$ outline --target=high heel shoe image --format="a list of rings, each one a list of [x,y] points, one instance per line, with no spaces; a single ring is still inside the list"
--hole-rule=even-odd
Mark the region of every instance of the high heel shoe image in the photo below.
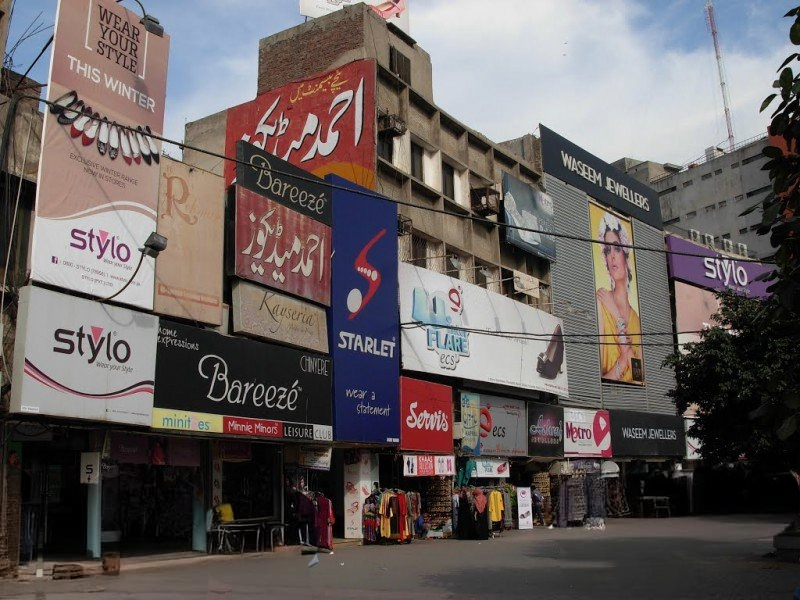
[[[148,144],[144,137],[143,132],[141,126],[137,126],[135,132],[131,132],[133,138],[134,135],[138,144],[142,159],[147,165],[151,165],[151,157]]]
[[[160,151],[158,146],[155,140],[151,137],[152,131],[149,125],[145,125],[144,130],[144,136],[147,142],[149,147],[150,153],[154,162],[159,164],[160,158]]]
[[[50,112],[56,115],[60,115],[68,108],[75,104],[78,99],[77,94],[74,90],[64,94],[55,100],[49,107]]]
[[[90,121],[84,129],[83,134],[81,139],[84,146],[91,146],[96,140],[100,124],[100,116],[96,111],[92,116]]]
[[[538,355],[537,360],[536,370],[543,378],[550,379],[555,379],[560,372],[564,356],[564,345],[561,325],[559,323],[554,331],[549,342],[546,350]]]
[[[130,165],[132,164],[132,155],[129,134],[126,129],[119,128],[120,149],[122,157],[127,164]]]
[[[110,125],[105,116],[100,122],[97,137],[97,148],[100,155],[104,156],[108,150]]]
[[[113,160],[117,157],[119,152],[120,142],[119,128],[115,121],[113,121],[109,129],[108,154],[110,159]]]

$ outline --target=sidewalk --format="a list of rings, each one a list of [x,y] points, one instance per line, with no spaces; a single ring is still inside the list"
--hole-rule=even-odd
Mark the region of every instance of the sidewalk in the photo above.
[[[74,560],[67,558],[52,559],[45,556],[41,566],[35,560],[19,566],[16,581],[25,582],[37,580],[37,570],[41,568],[41,578],[46,580],[88,577],[103,574],[103,559],[78,558]],[[127,572],[146,569],[169,567],[189,563],[199,563],[211,561],[222,561],[243,558],[241,553],[208,554],[194,551],[175,552],[126,556],[124,552],[120,554],[119,571]],[[259,552],[245,552],[244,556],[262,556],[279,553],[308,551],[305,547],[297,545],[276,546],[274,553],[269,551]],[[361,545],[361,539],[336,539],[334,541],[334,553],[337,547]]]

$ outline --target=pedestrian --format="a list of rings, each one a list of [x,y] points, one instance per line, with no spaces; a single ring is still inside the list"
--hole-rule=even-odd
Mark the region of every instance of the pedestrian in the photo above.
[[[543,513],[544,497],[542,493],[535,484],[532,488],[532,492],[533,508],[536,515],[542,526],[546,525]]]

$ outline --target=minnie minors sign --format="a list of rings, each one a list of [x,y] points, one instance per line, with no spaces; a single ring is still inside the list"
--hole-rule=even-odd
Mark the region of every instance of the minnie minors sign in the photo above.
[[[401,427],[400,448],[404,450],[413,450],[434,453],[453,453],[453,404],[451,387],[405,377],[400,377],[400,385]]]

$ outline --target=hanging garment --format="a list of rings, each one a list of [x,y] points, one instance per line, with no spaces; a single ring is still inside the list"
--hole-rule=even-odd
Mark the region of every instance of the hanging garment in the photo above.
[[[511,496],[508,490],[504,488],[503,493],[504,510],[503,515],[503,525],[505,529],[513,529],[513,518],[512,509]]]
[[[321,495],[317,497],[317,516],[316,520],[317,546],[333,550],[332,525],[335,521],[333,509],[331,501],[326,497]]]
[[[497,490],[492,490],[489,494],[488,504],[489,520],[493,523],[501,522],[503,518],[503,513],[504,507],[502,494]]]
[[[378,532],[380,527],[379,500],[378,495],[372,494],[365,499],[362,511],[362,532],[365,543],[375,543],[379,536]]]

